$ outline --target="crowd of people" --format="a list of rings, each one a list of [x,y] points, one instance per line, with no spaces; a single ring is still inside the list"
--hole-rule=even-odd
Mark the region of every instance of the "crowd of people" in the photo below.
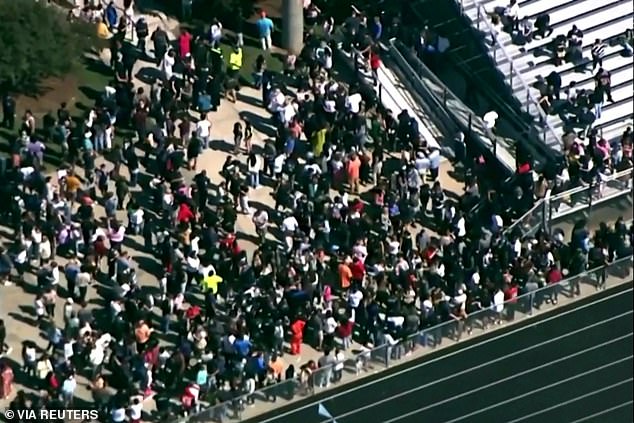
[[[285,76],[269,72],[263,56],[256,61],[254,84],[276,130],[261,149],[252,148],[253,129],[248,121],[236,122],[232,134],[219,134],[233,140],[234,150],[221,169],[222,180],[212,182],[205,169],[198,169],[197,158],[209,147],[212,115],[224,96],[234,100],[241,80],[242,48],[237,40],[228,59],[218,50],[218,22],[193,35],[183,30],[174,49],[163,29],[149,34],[136,19],[136,38],[150,37],[154,47],[146,52],[144,43],[131,44],[124,36],[127,27],[108,21],[108,31],[112,31],[112,83],[90,111],[77,124],[64,105],[40,123],[27,111],[12,147],[12,159],[0,189],[0,214],[14,236],[0,251],[1,280],[35,290],[33,305],[37,325],[47,334],[46,349],[31,340],[23,343],[21,369],[4,364],[1,373],[3,398],[11,396],[14,373],[22,372],[29,385],[42,391],[36,398],[20,390],[9,406],[15,409],[73,408],[79,375],[89,380],[94,403],[108,422],[141,421],[145,398],[153,397],[157,407],[153,419],[164,421],[199,411],[204,404],[216,404],[213,419],[253,402],[255,390],[287,379],[323,386],[339,381],[344,361],[350,358],[353,340],[366,347],[389,345],[393,358],[416,346],[399,340],[444,321],[463,322],[470,313],[489,309],[491,325],[513,317],[513,298],[631,253],[632,231],[622,219],[592,235],[580,221],[568,240],[566,234],[541,232],[530,238],[503,229],[539,196],[529,171],[515,203],[501,202],[479,189],[487,162],[467,148],[457,150],[456,165],[464,170],[465,189],[457,200],[444,190],[440,180],[441,152],[427,145],[409,112],[385,110],[369,85],[334,80],[331,73],[333,45],[309,34],[301,55],[288,57]],[[136,59],[151,52],[160,72],[149,93],[135,86],[132,71]],[[356,13],[346,22],[349,47],[377,38],[376,20],[370,25]],[[156,264],[155,281],[140,281],[128,245],[134,239]],[[257,236],[257,249],[250,256],[243,248],[235,225],[239,212],[251,217]],[[48,143],[62,144],[66,165],[50,176],[43,167],[44,152]],[[274,187],[274,207],[252,206],[248,196],[263,183]],[[306,343],[323,352],[322,358],[285,366],[284,354],[300,355]],[[104,306],[88,306],[91,285],[106,299]],[[113,136],[122,128],[135,133],[119,147]],[[63,303],[63,327],[54,324],[59,301]],[[555,290],[551,296],[534,298],[536,304],[558,301]],[[477,217],[467,213],[481,201],[484,205]],[[294,394],[269,389],[268,398]],[[197,172],[191,181],[184,177],[186,167]],[[30,272],[36,276],[35,287],[28,282]],[[444,333],[429,339],[438,344]],[[137,184],[144,190],[130,194]],[[111,162],[102,164],[101,153]]]
[[[594,90],[580,89],[575,81],[571,81],[567,86],[563,85],[559,70],[555,69],[535,84],[540,93],[538,101],[545,113],[559,116],[565,124],[561,138],[565,161],[558,166],[546,166],[538,182],[539,199],[550,189],[555,193],[583,185],[595,185],[603,187],[602,183],[616,172],[632,169],[633,165],[631,154],[632,144],[631,128],[624,125],[623,135],[615,139],[604,139],[594,123],[601,117],[605,102],[613,102],[610,70],[602,67],[607,46],[620,45],[626,55],[631,54],[631,29],[617,39],[607,40],[596,39],[591,45],[589,57],[583,57],[583,31],[573,24],[567,34],[558,36],[545,46],[552,52],[553,63],[558,66],[568,61],[580,69],[593,71]],[[489,15],[495,34],[491,34],[495,44],[498,33],[503,30],[510,32],[514,43],[526,44],[536,39],[546,39],[554,33],[547,12],[530,19],[522,16],[518,0],[511,0],[506,7],[496,7]],[[402,31],[400,35],[411,46],[421,60],[434,70],[442,38],[427,26],[422,26],[419,37],[410,40],[406,35],[417,31]],[[403,18],[397,13],[392,19],[398,22]]]

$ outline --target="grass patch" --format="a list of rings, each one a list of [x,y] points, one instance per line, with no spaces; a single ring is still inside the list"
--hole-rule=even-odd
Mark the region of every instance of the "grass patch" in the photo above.
[[[243,47],[243,64],[240,73],[242,79],[251,83],[253,82],[252,72],[254,71],[257,57],[261,54],[263,54],[266,60],[268,70],[277,73],[281,73],[283,69],[282,55],[278,53],[273,53],[270,51],[264,51],[252,44],[258,41],[245,37],[245,44]],[[227,43],[223,43],[221,46],[225,60],[227,63],[232,50],[231,44]]]
[[[60,104],[65,102],[73,118],[81,118],[94,104],[96,98],[103,93],[105,87],[112,79],[104,65],[97,62],[88,61],[77,61],[69,74],[62,78],[49,78],[42,83],[41,95],[36,96],[16,95],[16,119],[14,128],[0,128],[0,152],[6,156],[9,152],[10,143],[17,137],[24,113],[29,109],[36,118],[36,125],[38,129],[42,129],[42,121],[45,115],[49,113],[55,117]],[[59,146],[53,143],[47,143],[46,162],[55,165],[60,164],[61,152]]]

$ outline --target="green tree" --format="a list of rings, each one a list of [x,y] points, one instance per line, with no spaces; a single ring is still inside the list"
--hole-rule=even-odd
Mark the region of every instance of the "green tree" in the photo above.
[[[44,79],[55,76],[60,77],[70,72],[86,50],[97,45],[96,29],[94,24],[69,20],[64,11],[56,6],[48,5],[45,1],[25,0],[0,0],[0,82],[5,89],[22,94],[37,94]]]

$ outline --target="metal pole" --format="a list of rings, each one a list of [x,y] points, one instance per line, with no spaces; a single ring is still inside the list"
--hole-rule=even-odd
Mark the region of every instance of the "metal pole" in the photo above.
[[[282,7],[283,7],[282,12],[283,21],[282,30],[282,47],[299,56],[303,47],[304,19],[303,16],[303,3],[299,0],[283,0]]]
[[[511,91],[515,91],[513,89],[513,75],[514,67],[514,63],[511,59],[510,64],[510,76],[509,74],[510,79],[510,83]]]
[[[530,103],[530,96],[528,90],[526,92],[526,112],[529,113]]]
[[[480,26],[481,14],[480,5],[478,4],[476,5],[477,11],[477,29],[480,30]]]
[[[468,137],[471,137],[472,127],[472,115],[470,112],[468,120]]]
[[[593,192],[595,185],[595,180],[593,177],[590,182],[589,188],[588,193],[589,191],[588,208],[588,217],[590,216],[592,204],[593,202]]]

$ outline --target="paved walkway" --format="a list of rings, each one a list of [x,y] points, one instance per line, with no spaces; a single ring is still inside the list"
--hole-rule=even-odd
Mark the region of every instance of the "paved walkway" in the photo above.
[[[271,128],[266,124],[270,115],[259,105],[260,92],[248,87],[242,87],[236,103],[224,102],[217,112],[209,113],[209,118],[213,125],[211,149],[204,152],[198,159],[198,170],[206,169],[212,181],[217,184],[221,179],[219,172],[225,160],[232,150],[231,140],[233,124],[243,116],[248,116],[252,122],[259,122],[254,128],[253,144],[256,148],[261,147],[266,137],[264,132]],[[45,333],[36,327],[35,316],[33,304],[36,281],[32,274],[26,274],[26,285],[0,287],[0,318],[4,319],[8,330],[7,342],[14,350],[6,358],[12,362],[16,378],[17,389],[33,390],[33,381],[28,379],[18,370],[22,362],[20,353],[22,343],[27,340],[35,341],[40,348],[46,347]],[[125,247],[134,259],[139,282],[142,286],[157,288],[160,269],[157,260],[142,250],[142,238],[137,236],[128,236],[129,240]],[[239,215],[236,225],[241,246],[251,255],[257,246],[253,241],[257,239],[250,216]],[[449,161],[444,161],[441,167],[440,178],[442,186],[456,195],[462,192],[462,185],[449,176],[454,171]],[[263,186],[250,194],[251,206],[257,208],[273,206],[270,186]],[[176,32],[179,23],[160,14],[148,14],[146,18],[150,28],[150,34],[159,24],[169,32]],[[283,359],[286,365],[304,363],[311,359],[317,359],[322,355],[309,346],[304,346],[301,356],[285,355]],[[87,387],[89,381],[81,377],[78,384],[76,408],[90,408],[91,395]],[[103,287],[95,285],[88,290],[89,308],[102,309],[105,304],[100,295]],[[58,327],[63,327],[62,313],[63,299],[59,299],[55,321]],[[11,231],[0,227],[0,235],[5,242],[12,239]],[[135,73],[152,64],[140,62],[136,64]],[[139,187],[132,191],[133,196],[145,195]],[[120,221],[128,222],[124,212],[117,212]],[[185,178],[190,181],[194,172],[183,171]],[[11,398],[0,401],[0,407],[7,406]],[[137,79],[134,85],[139,86],[147,85]],[[65,259],[58,257],[58,264],[65,265]],[[103,209],[97,206],[97,215],[103,215]],[[154,407],[151,402],[146,405],[146,410],[150,410]],[[237,158],[244,161],[247,156],[241,155]],[[360,347],[356,344],[353,349]],[[116,2],[123,4],[122,0]]]

